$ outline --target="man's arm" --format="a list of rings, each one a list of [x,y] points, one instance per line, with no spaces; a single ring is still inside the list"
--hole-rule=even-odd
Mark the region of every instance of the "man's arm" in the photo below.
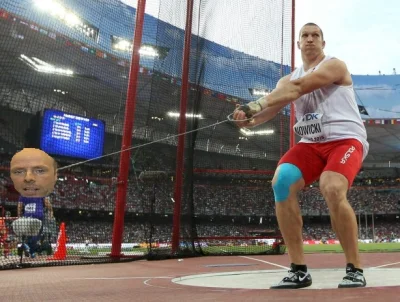
[[[23,204],[22,202],[18,202],[17,209],[17,216],[20,217],[21,217],[23,213],[22,214],[23,210]]]
[[[266,122],[274,118],[285,106],[286,105],[278,104],[277,105],[265,108],[260,112],[254,115],[251,120],[248,121],[243,123],[238,123],[239,128],[240,127],[244,127],[251,128],[257,126]],[[276,86],[276,89],[278,89],[290,81],[291,74],[289,74],[279,80]],[[234,119],[237,120],[245,120],[246,118],[245,114],[244,113],[240,111],[240,107],[239,106],[239,110],[236,110],[234,115]]]
[[[53,215],[53,209],[51,204],[50,199],[49,197],[46,197],[44,201],[44,204],[45,206],[48,210],[51,218],[55,217]]]
[[[337,59],[332,59],[321,64],[320,68],[301,78],[291,81],[286,82],[286,83],[272,92],[267,96],[260,99],[258,101],[262,108],[267,108],[279,105],[285,106],[294,101],[303,95],[307,94],[315,90],[331,84],[338,83],[344,80],[348,72],[347,68],[345,63]]]

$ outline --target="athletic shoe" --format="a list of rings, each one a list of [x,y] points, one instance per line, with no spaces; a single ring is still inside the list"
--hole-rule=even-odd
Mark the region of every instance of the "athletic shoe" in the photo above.
[[[288,272],[288,276],[285,277],[281,282],[276,285],[270,287],[270,289],[296,289],[308,287],[312,285],[312,280],[311,276],[308,272],[298,271],[294,271],[292,267]]]
[[[29,246],[26,244],[18,244],[17,251],[18,256],[20,256],[21,257],[24,253],[25,257],[29,257],[30,255],[29,250]]]
[[[346,276],[343,279],[340,283],[339,282],[338,288],[350,288],[365,287],[367,283],[365,278],[362,272],[357,271],[355,272],[350,270],[346,270],[347,272]]]

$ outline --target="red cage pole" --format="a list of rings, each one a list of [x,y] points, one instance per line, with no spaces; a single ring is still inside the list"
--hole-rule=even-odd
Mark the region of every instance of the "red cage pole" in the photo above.
[[[282,9],[281,36],[281,59],[280,78],[284,77],[284,72],[283,68],[284,64],[284,30],[285,20],[284,16],[285,8],[285,1],[282,1]],[[282,112],[281,112],[279,116],[280,124],[280,157],[281,157],[285,154],[284,147],[284,140],[286,140],[286,138],[284,135],[284,116]]]
[[[121,257],[121,248],[122,242],[126,201],[130,160],[130,150],[122,151],[131,148],[133,126],[134,122],[134,116],[136,104],[136,98],[140,56],[139,51],[141,45],[143,29],[144,19],[146,0],[138,0],[136,15],[136,19],[132,55],[126,101],[123,133],[121,151],[119,171],[118,182],[116,196],[116,202],[114,214],[113,234],[112,239],[111,257]]]
[[[295,0],[292,0],[292,24],[291,33],[292,37],[291,50],[291,71],[293,72],[295,68],[295,42],[296,38],[295,27]],[[293,102],[292,102],[290,106],[290,148],[294,146],[295,144],[295,137],[294,133],[293,128],[295,124],[295,110]]]
[[[182,80],[180,102],[179,135],[186,131],[186,119],[187,103],[189,84],[189,68],[190,56],[191,38],[192,26],[193,4],[193,0],[187,0],[187,8],[185,32],[184,50],[182,66]],[[174,210],[173,223],[172,246],[172,253],[174,253],[178,250],[180,234],[180,222],[183,178],[184,164],[184,147],[185,139],[184,135],[180,135],[178,139],[176,163],[176,172],[174,192]]]

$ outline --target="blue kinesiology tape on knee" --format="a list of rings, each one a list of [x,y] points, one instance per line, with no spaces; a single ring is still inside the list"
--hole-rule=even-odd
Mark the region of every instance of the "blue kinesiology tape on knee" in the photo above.
[[[273,185],[273,189],[275,198],[275,202],[282,202],[288,199],[289,194],[290,186],[297,182],[302,176],[302,174],[298,167],[292,164],[288,163],[284,163],[279,166],[279,170],[276,179],[275,183]]]

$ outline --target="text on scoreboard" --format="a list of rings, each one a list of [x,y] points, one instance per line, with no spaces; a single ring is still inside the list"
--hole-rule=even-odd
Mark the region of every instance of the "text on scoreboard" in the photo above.
[[[104,144],[105,126],[104,122],[100,120],[85,117],[50,109],[46,109],[43,116],[40,146],[42,150],[50,154],[89,159],[101,156],[103,153]]]

